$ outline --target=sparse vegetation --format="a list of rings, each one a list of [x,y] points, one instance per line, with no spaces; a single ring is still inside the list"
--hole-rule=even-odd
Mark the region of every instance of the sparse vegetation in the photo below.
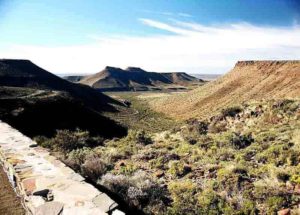
[[[292,109],[297,107],[290,106],[289,101],[292,98],[299,98],[300,94],[299,82],[300,82],[299,70],[300,66],[300,61],[253,61],[249,64],[246,60],[237,63],[235,67],[221,78],[214,82],[206,84],[194,90],[190,91],[185,94],[180,94],[172,96],[159,98],[149,101],[150,106],[155,110],[173,118],[185,120],[192,118],[198,118],[203,119],[215,116],[223,110],[231,107],[238,107],[244,103],[248,103],[250,100],[273,99],[281,98],[277,105],[281,109]],[[230,114],[239,109],[232,108]],[[289,83],[288,85],[284,83]]]
[[[138,208],[149,214],[275,214],[280,210],[286,208],[296,211],[300,200],[299,192],[300,182],[300,154],[299,131],[300,127],[299,118],[299,101],[280,101],[267,101],[269,102],[251,103],[238,108],[231,108],[206,121],[189,120],[180,129],[158,133],[153,133],[140,130],[130,130],[125,138],[104,141],[95,137],[91,138],[87,132],[79,131],[72,132],[59,130],[53,139],[38,138],[39,143],[63,154],[63,160],[75,169],[123,198],[130,206]],[[275,122],[266,120],[266,116],[275,113],[280,116],[280,121]],[[222,129],[219,133],[209,129],[212,125],[217,127],[221,125]]]
[[[167,130],[174,129],[172,128],[177,127],[182,123],[177,122],[161,113],[158,113],[150,109],[148,103],[143,99],[138,98],[143,93],[134,92],[129,92],[125,93],[119,92],[121,93],[106,93],[109,95],[117,98],[122,101],[130,102],[130,108],[122,108],[119,106],[115,107],[121,111],[118,113],[106,113],[107,116],[119,122],[126,127],[136,130],[143,130],[148,133],[161,132]],[[144,93],[146,95],[148,93]]]

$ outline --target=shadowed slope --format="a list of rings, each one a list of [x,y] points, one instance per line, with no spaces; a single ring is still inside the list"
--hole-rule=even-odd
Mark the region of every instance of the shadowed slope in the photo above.
[[[55,133],[57,129],[69,129],[73,130],[79,128],[101,136],[110,138],[113,137],[126,135],[127,130],[113,120],[103,116],[103,112],[117,112],[115,108],[119,102],[107,96],[88,86],[71,83],[56,76],[46,71],[27,60],[0,60],[0,119],[8,123],[28,136],[43,135],[51,136]]]
[[[66,80],[74,83],[78,82],[84,78],[86,77],[83,75],[72,75],[70,76],[63,76],[62,78]]]
[[[6,122],[28,136],[33,137],[38,135],[42,135],[52,137],[56,132],[56,130],[63,129],[74,130],[78,128],[82,130],[87,130],[93,135],[99,135],[106,138],[119,137],[126,135],[127,134],[127,130],[114,121],[87,107],[81,103],[64,93],[58,93],[54,94],[46,90],[42,95],[38,96],[20,97],[15,98],[13,97],[0,97],[0,119]],[[2,91],[7,91],[7,88],[0,87],[0,95]]]
[[[72,96],[77,99],[79,99],[89,106],[92,106],[98,110],[114,110],[108,103],[115,103],[116,101],[105,95],[100,93],[93,89],[87,86],[78,84],[71,83],[39,67],[28,60],[16,60],[4,59],[0,61],[0,86],[25,87],[62,91],[68,92]]]
[[[286,98],[295,98],[300,97],[300,61],[239,61],[229,73],[213,82],[207,84],[183,95],[171,96],[167,98],[163,98],[152,102],[151,105],[154,109],[179,119],[185,119],[193,117],[201,118],[202,117],[210,116],[217,111],[222,109],[227,106],[235,105],[253,99]]]

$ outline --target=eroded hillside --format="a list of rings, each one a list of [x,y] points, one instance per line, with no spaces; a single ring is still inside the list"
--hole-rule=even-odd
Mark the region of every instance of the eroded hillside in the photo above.
[[[194,117],[201,118],[208,116],[212,116],[217,111],[226,107],[252,100],[268,98],[295,98],[300,97],[300,61],[239,61],[229,73],[213,82],[209,83],[183,95],[171,96],[156,100],[150,103],[152,107],[156,110],[167,114],[178,119],[186,119]]]

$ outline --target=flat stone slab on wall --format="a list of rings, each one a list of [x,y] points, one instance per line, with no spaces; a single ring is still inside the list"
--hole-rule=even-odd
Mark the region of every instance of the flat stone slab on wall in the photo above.
[[[27,209],[34,214],[69,214],[73,215],[96,214],[98,215],[105,214],[118,206],[110,197],[96,189],[96,188],[84,181],[84,178],[65,165],[54,157],[50,155],[48,151],[40,147],[31,147],[37,144],[32,140],[11,127],[7,124],[0,121],[0,159],[9,176],[11,182],[16,184],[18,192],[23,196]],[[46,201],[48,192],[48,198],[51,190],[54,200]],[[114,210],[114,214],[124,214],[120,211]]]

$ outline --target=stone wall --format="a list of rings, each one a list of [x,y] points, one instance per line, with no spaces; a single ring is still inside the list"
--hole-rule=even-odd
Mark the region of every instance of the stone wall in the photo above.
[[[39,214],[43,215],[52,214],[70,214],[74,215],[95,214],[125,214],[117,209],[118,205],[111,198],[86,182],[82,176],[76,173],[71,169],[51,155],[48,151],[40,147],[32,140],[11,127],[7,124],[0,121],[0,161],[8,175],[10,182],[14,185],[16,192],[23,197],[24,205],[29,214]]]

